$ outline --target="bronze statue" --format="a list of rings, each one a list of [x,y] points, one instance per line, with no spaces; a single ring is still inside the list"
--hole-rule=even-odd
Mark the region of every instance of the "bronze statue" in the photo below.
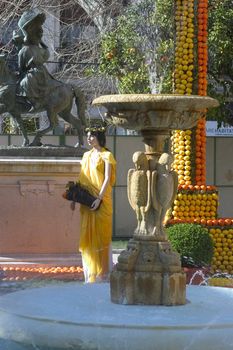
[[[44,129],[37,130],[35,137],[30,145],[33,146],[41,145],[41,137],[54,128],[57,122],[57,116],[59,116],[69,123],[77,130],[78,134],[79,142],[77,146],[83,146],[83,129],[86,125],[85,112],[85,102],[83,93],[77,86],[69,85],[55,79],[48,71],[45,64],[49,57],[49,52],[47,47],[42,40],[43,30],[42,26],[45,20],[45,14],[37,9],[32,9],[23,13],[18,23],[19,30],[13,32],[13,41],[18,52],[18,59],[19,73],[11,72],[6,63],[4,55],[0,55],[0,113],[9,112],[16,121],[24,137],[24,146],[29,146],[29,141],[28,136],[22,122],[21,114],[46,111],[49,122],[49,126]],[[73,99],[75,99],[79,118],[74,117],[71,112]]]

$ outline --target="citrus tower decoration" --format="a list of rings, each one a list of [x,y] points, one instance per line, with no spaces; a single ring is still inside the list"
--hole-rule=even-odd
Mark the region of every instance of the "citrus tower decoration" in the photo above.
[[[171,218],[167,224],[172,224],[182,222],[193,223],[198,223],[207,227],[213,239],[215,246],[214,257],[212,263],[212,272],[220,271],[233,274],[233,257],[232,253],[233,243],[233,220],[229,218],[217,218],[218,199],[218,192],[216,187],[206,185],[206,120],[204,115],[199,120],[194,128],[187,130],[175,130],[172,134],[172,151],[174,158],[173,169],[178,173],[178,193],[172,208]],[[207,28],[208,22],[208,0],[175,0],[176,10],[175,16],[176,32],[175,64],[174,75],[174,94],[193,95],[207,96],[207,90],[208,34]]]
[[[198,0],[198,4],[192,0],[176,0],[176,41],[175,62],[174,81],[175,93],[188,95],[195,94],[202,96],[207,96],[207,59],[208,55],[207,36],[208,0]],[[182,131],[178,130],[173,133],[173,152],[175,157],[174,168],[178,173],[179,179],[179,184],[188,186],[194,184],[200,186],[206,185],[206,145],[205,116],[198,121],[194,130],[190,130]],[[198,215],[201,219],[216,218],[216,208],[214,213],[203,215]]]

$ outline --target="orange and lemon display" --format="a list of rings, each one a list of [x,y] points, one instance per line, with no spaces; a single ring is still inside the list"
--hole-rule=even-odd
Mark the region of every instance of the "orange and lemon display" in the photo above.
[[[174,93],[189,95],[193,93],[198,95],[205,96],[207,92],[207,67],[208,53],[207,40],[208,0],[193,0],[175,0],[176,10],[175,16],[176,26],[175,68],[174,71]],[[206,135],[205,126],[206,122],[204,117],[199,120],[196,128],[184,131],[178,130],[174,131],[172,137],[172,150],[174,157],[174,162],[173,169],[177,171],[180,185],[194,184],[201,185],[206,183]],[[196,89],[193,84],[196,79]]]
[[[174,92],[180,94],[187,94],[189,95],[193,93],[194,74],[197,73],[197,79],[198,85],[196,93],[204,97],[207,93],[207,74],[208,52],[208,45],[207,41],[208,35],[208,0],[197,0],[197,4],[195,0],[175,0],[175,6],[176,10],[175,14],[176,34],[175,59],[174,80]],[[196,61],[197,63],[197,72],[195,72]],[[198,21],[194,21],[196,17]]]
[[[208,49],[207,42],[208,33],[207,29],[208,13],[208,0],[199,0],[197,6],[197,25],[198,29],[197,34],[197,50],[198,72],[198,95],[203,96],[207,96],[207,82],[208,84],[207,75]],[[198,123],[196,130],[196,140],[195,155],[196,153],[195,162],[195,180],[196,184],[206,184],[206,158],[205,160],[206,152],[206,122],[205,118],[201,118]]]
[[[218,200],[218,194],[216,188],[213,186],[203,186],[194,185],[184,186],[180,185],[179,190],[173,205],[172,212],[172,219],[168,222],[171,224],[182,222],[188,222],[192,223],[194,222],[199,223],[204,225],[212,223],[212,220],[216,220],[217,216]]]
[[[192,166],[191,162],[192,140],[192,131],[190,130],[174,130],[171,137],[172,141],[172,152],[174,156],[173,169],[177,172],[178,176],[179,184],[186,185],[191,185],[192,181]]]
[[[197,23],[198,29],[197,36],[198,70],[198,95],[205,96],[207,95],[207,72],[208,50],[207,41],[208,33],[207,29],[208,19],[208,0],[200,0],[198,1],[197,12]]]
[[[192,93],[193,80],[194,58],[194,2],[189,0],[176,0],[176,11],[175,15],[176,27],[176,37],[175,60],[174,82],[175,88],[175,93],[191,95]]]
[[[171,218],[168,222],[169,225],[177,223],[197,223],[207,227],[213,239],[215,248],[212,269],[214,271],[227,272],[233,274],[233,219],[229,218],[217,218],[218,201],[219,201],[217,188],[213,186],[206,186],[206,127],[205,110],[201,115],[196,127],[191,130],[176,130],[172,132],[171,143],[171,148],[174,158],[173,169],[177,172],[179,184],[177,196],[172,207]],[[174,79],[174,93],[184,95],[197,94],[201,96],[207,96],[207,91],[208,35],[207,27],[208,23],[208,0],[175,0],[176,11],[175,13],[176,35]]]
[[[220,271],[224,273],[228,273],[233,274],[233,228],[227,228],[227,226],[223,227],[214,227],[209,229],[209,232],[214,242],[214,256],[212,260],[212,264],[211,267],[214,273],[215,272]],[[226,220],[233,221],[230,219],[224,219]]]
[[[200,185],[204,185],[206,182],[206,122],[205,118],[202,118],[198,120],[197,126],[195,132],[195,164],[194,166],[195,170],[195,184]]]
[[[216,277],[212,277],[208,279],[208,285],[211,286],[230,287],[233,287],[233,280],[232,278]]]
[[[172,132],[171,141],[172,139],[172,145],[171,147],[174,158],[173,169],[177,172],[178,176],[179,184],[184,185],[189,185],[193,184],[200,185],[204,185],[206,181],[206,122],[205,118],[200,118],[197,124],[197,127],[192,130],[176,130]]]
[[[46,264],[42,265],[34,266],[30,267],[30,266],[11,265],[7,266],[1,266],[2,271],[3,269],[4,274],[2,278],[3,281],[15,281],[20,280],[37,279],[35,278],[41,279],[52,278],[50,279],[73,280],[83,280],[83,268],[79,266],[50,266]]]
[[[206,181],[206,122],[205,118],[201,118],[198,122],[196,127],[192,130],[176,130],[172,132],[171,140],[172,144],[171,149],[174,157],[173,168],[177,173],[180,186],[181,185],[189,185],[194,184],[199,185],[205,185]]]

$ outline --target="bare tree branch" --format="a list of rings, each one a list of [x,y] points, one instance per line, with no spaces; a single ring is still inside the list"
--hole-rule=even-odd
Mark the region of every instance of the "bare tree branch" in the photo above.
[[[110,14],[110,8],[106,9],[106,1],[102,0],[76,0],[77,3],[84,9],[87,14],[93,21],[97,27],[100,33],[103,33],[106,29],[107,28],[111,26],[113,21]]]

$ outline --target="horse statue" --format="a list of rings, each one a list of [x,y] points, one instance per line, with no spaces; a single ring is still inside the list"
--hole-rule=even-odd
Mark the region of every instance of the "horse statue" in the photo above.
[[[41,146],[41,137],[54,128],[57,123],[57,115],[77,129],[79,142],[76,146],[83,146],[83,129],[86,125],[85,112],[85,103],[82,91],[76,86],[71,85],[60,82],[53,90],[52,88],[46,99],[43,100],[42,105],[37,112],[46,111],[49,123],[48,127],[37,130],[34,138],[30,145],[31,146]],[[26,129],[25,129],[21,115],[26,114],[29,116],[36,111],[30,112],[31,105],[24,96],[17,96],[17,83],[18,79],[16,73],[10,71],[6,63],[5,56],[0,54],[0,114],[8,112],[13,117],[22,133],[24,139],[23,146],[29,146],[29,140]],[[77,108],[79,119],[72,115],[71,111],[74,97]]]
[[[82,91],[76,86],[64,83],[56,79],[50,74],[45,65],[49,57],[49,51],[47,45],[42,41],[43,31],[42,26],[46,19],[45,14],[35,7],[23,13],[18,23],[18,30],[14,31],[12,40],[18,53],[18,62],[19,72],[10,71],[4,55],[0,55],[0,114],[8,112],[15,120],[24,137],[23,146],[37,146],[41,145],[41,139],[44,134],[54,129],[57,123],[57,115],[69,123],[77,130],[78,136],[78,142],[76,146],[83,146],[83,129],[86,125],[85,112],[85,100]],[[28,137],[21,115],[24,114],[28,115],[41,112],[46,111],[50,126],[37,130],[34,139],[30,145]],[[74,117],[71,112],[74,99],[75,101],[79,118]]]

